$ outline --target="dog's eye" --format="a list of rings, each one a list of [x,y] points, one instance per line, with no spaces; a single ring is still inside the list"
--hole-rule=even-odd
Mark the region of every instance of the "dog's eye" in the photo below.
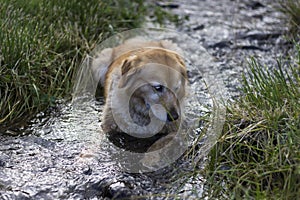
[[[156,85],[152,86],[157,92],[163,92],[164,86],[160,85]]]

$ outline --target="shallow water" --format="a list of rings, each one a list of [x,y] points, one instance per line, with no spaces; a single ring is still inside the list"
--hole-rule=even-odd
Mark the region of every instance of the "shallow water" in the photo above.
[[[203,177],[189,178],[188,174],[196,169],[202,169],[206,153],[214,143],[218,132],[210,131],[211,135],[204,136],[200,141],[195,140],[201,133],[201,129],[204,124],[200,122],[191,130],[195,130],[191,136],[190,145],[196,145],[200,153],[194,155],[189,158],[180,157],[176,162],[155,171],[144,173],[131,173],[117,160],[112,155],[119,152],[101,132],[100,119],[104,102],[100,99],[96,100],[90,96],[85,96],[86,88],[95,94],[95,87],[78,78],[78,86],[74,95],[76,101],[59,103],[56,108],[51,109],[45,113],[40,113],[34,120],[24,136],[10,136],[0,135],[0,199],[89,199],[114,198],[141,196],[154,199],[165,199],[167,194],[172,194],[168,198],[173,200],[173,195],[177,195],[181,198],[196,198],[202,195],[205,181]],[[171,11],[180,15],[188,14],[191,19],[178,28],[177,32],[170,34],[167,30],[162,34],[156,34],[156,38],[171,38],[179,43],[187,57],[191,95],[185,111],[192,121],[220,104],[213,104],[214,100],[225,100],[234,98],[239,94],[237,90],[242,73],[247,65],[246,57],[253,56],[257,58],[264,64],[275,64],[274,58],[285,53],[288,45],[283,38],[283,32],[286,28],[282,24],[279,13],[269,5],[273,2],[268,0],[261,2],[242,0],[235,2],[229,0],[211,1],[177,1]],[[223,113],[217,113],[217,122],[222,122]],[[78,77],[88,77],[87,72],[83,69]],[[220,130],[222,123],[216,123],[216,130]],[[198,165],[195,161],[200,161]]]

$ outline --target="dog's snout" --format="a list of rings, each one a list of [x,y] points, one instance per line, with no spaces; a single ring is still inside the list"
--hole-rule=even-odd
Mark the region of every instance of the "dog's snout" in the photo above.
[[[168,113],[167,115],[167,119],[169,122],[177,120],[179,117],[179,115],[175,109],[171,109]]]

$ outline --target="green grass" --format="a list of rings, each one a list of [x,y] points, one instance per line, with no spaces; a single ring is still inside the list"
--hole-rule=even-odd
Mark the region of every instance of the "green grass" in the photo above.
[[[280,7],[279,5],[279,10],[285,14],[288,18],[289,23],[292,36],[298,36],[299,38],[300,24],[300,0],[279,0]]]
[[[209,198],[228,199],[298,199],[300,196],[300,45],[295,41],[295,47],[297,55],[291,55],[291,59],[286,62],[278,61],[278,66],[272,71],[268,71],[268,67],[260,65],[253,57],[249,64],[249,72],[243,76],[242,96],[239,99],[232,102],[227,106],[226,120],[222,134],[214,148],[210,151],[208,165],[205,170],[207,181],[207,189],[205,196]],[[299,40],[300,20],[300,1],[287,0],[280,3],[281,7],[280,9],[289,18],[291,35],[297,42]]]
[[[155,14],[159,8],[148,7],[143,1],[139,0],[130,1],[126,0],[111,1],[107,0],[91,0],[87,1],[77,0],[70,0],[66,1],[56,0],[0,0],[0,95],[0,131],[23,126],[33,116],[38,112],[43,110],[56,103],[57,99],[66,99],[70,97],[73,77],[84,56],[94,48],[99,42],[117,32],[141,26],[145,19],[145,16],[152,13],[153,20],[160,21],[164,20],[162,12],[156,16]],[[173,21],[178,18],[174,18],[169,17]]]
[[[286,60],[281,59],[277,62],[277,66],[264,66],[257,62],[255,58],[251,58],[249,62],[248,72],[243,75],[241,91],[241,95],[238,99],[230,101],[226,106],[226,120],[221,134],[216,144],[209,153],[207,160],[207,164],[204,169],[195,169],[192,173],[186,174],[187,180],[191,179],[196,180],[203,177],[205,181],[200,181],[204,186],[204,191],[201,195],[195,188],[193,195],[202,199],[291,199],[289,200],[299,199],[300,195],[300,47],[299,43],[300,23],[300,1],[287,0],[280,3],[281,7],[280,9],[289,18],[291,34],[295,43],[296,55],[292,55]]]
[[[270,72],[253,59],[249,62],[250,68],[248,74],[243,77],[242,96],[227,107],[227,114],[223,132],[216,145],[209,154],[209,165],[207,166],[208,188],[210,198],[233,199],[297,199],[300,195],[300,64],[300,49],[298,46],[298,60],[296,64],[286,66],[282,63],[278,61],[278,66],[276,70]]]

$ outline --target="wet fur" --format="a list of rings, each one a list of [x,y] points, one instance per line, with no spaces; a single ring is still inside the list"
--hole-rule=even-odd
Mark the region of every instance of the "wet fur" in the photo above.
[[[104,90],[104,94],[106,102],[103,115],[102,126],[104,132],[122,132],[115,121],[112,112],[111,104],[112,98],[119,98],[116,96],[109,95],[116,91],[116,88],[125,88],[129,93],[132,92],[132,96],[129,103],[129,109],[130,115],[135,123],[141,126],[147,125],[150,121],[149,113],[151,112],[148,105],[144,102],[153,101],[146,98],[152,95],[153,89],[149,84],[131,91],[135,85],[144,84],[143,81],[148,81],[163,82],[169,88],[173,88],[176,94],[166,89],[160,100],[165,102],[166,109],[173,109],[173,113],[180,112],[180,105],[183,101],[186,94],[186,79],[187,77],[185,65],[179,53],[181,53],[177,45],[167,40],[154,42],[146,42],[138,38],[126,41],[123,45],[113,48],[105,49],[99,53],[93,61],[92,65],[92,69],[94,76],[94,80],[99,81]],[[167,123],[159,133],[166,133],[175,131],[178,128],[181,116],[178,119]],[[121,119],[124,112],[124,107],[128,106],[128,102],[120,97],[116,106]],[[149,63],[156,63],[155,70],[145,67]],[[168,66],[170,69],[163,67],[159,65]],[[174,88],[175,85],[180,89]],[[180,86],[177,85],[179,81]]]

